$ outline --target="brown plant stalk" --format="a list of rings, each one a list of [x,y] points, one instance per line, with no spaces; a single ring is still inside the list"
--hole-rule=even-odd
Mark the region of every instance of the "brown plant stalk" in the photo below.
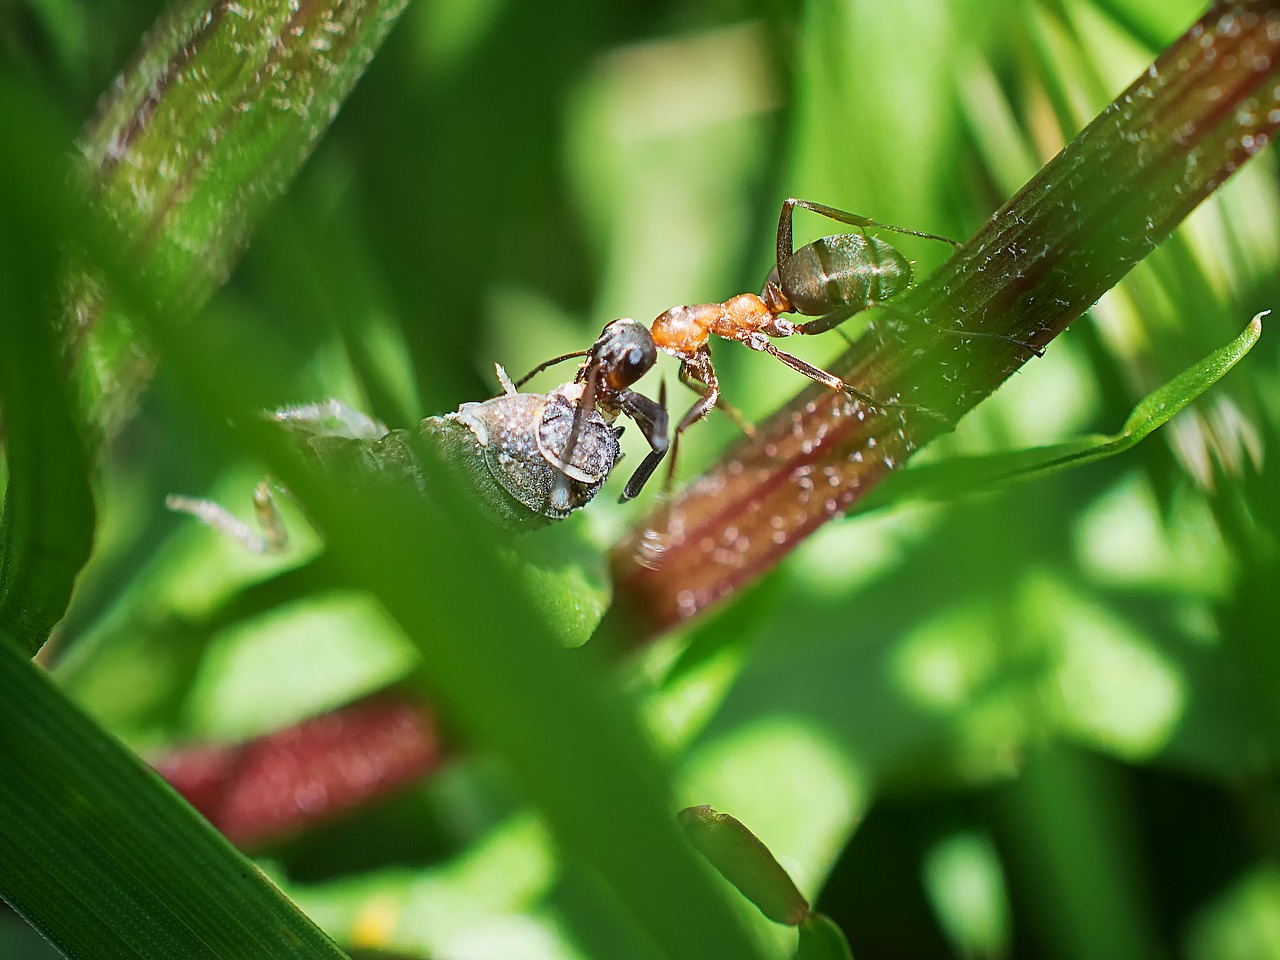
[[[895,302],[831,369],[879,400],[900,401],[914,406],[872,406],[817,386],[805,391],[762,424],[755,439],[738,444],[724,459],[627,535],[611,553],[618,610],[610,619],[626,624],[634,639],[644,639],[708,609],[759,578],[825,522],[840,516],[884,478],[990,394],[1035,354],[992,333],[1043,348],[1168,235],[1174,227],[1268,141],[1280,122],[1280,1],[1218,2],[1006,204],[940,269]]]

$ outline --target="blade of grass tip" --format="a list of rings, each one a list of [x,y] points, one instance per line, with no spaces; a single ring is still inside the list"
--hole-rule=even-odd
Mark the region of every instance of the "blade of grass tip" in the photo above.
[[[810,912],[810,907],[790,876],[763,842],[738,820],[707,805],[685,808],[678,814],[678,819],[691,843],[715,869],[767,917],[776,923],[794,926],[803,922]]]
[[[228,276],[268,204],[281,194],[329,125],[408,0],[309,0],[303,4],[268,0],[179,0],[145,37],[130,64],[113,85],[82,137],[85,188],[92,201],[115,221],[126,239],[120,252],[161,301],[180,316],[190,316]],[[95,277],[84,275],[72,283],[70,344],[78,384],[86,399],[86,414],[109,434],[128,413],[138,391],[150,375],[151,361],[126,313],[114,308]]]
[[[1168,421],[1217,382],[1249,352],[1261,336],[1262,318],[1271,312],[1266,310],[1256,315],[1237,338],[1185,370],[1138,402],[1118,434],[1081,438],[1050,446],[983,456],[957,458],[894,474],[856,505],[851,512],[862,513],[894,503],[911,500],[943,501],[1014,481],[1029,480],[1114,456],[1132,448]]]
[[[842,514],[928,441],[946,430],[1024,364],[1032,353],[994,334],[1041,349],[1166,237],[1183,218],[1267,143],[1280,123],[1280,3],[1274,0],[1217,3],[979,230],[949,261],[914,288],[834,366],[832,372],[876,397],[916,404],[917,408],[869,406],[820,388],[806,390],[761,426],[755,439],[742,445],[624,538],[611,553],[617,598],[610,625],[639,640],[704,611],[760,577],[824,523]]]
[[[59,362],[53,325],[58,259],[57,240],[69,221],[63,200],[65,165],[59,161],[70,141],[69,131],[57,129],[56,113],[49,104],[8,78],[0,77],[0,114],[23,126],[23,138],[0,153],[0,182],[10,186],[0,192],[0,382],[0,406],[5,412],[4,444],[8,475],[0,537],[0,627],[28,653],[34,656],[67,609],[76,577],[89,557],[96,514],[88,481],[89,467],[74,409]]]
[[[0,634],[0,793],[0,895],[66,955],[84,960],[172,960],[176,958],[341,958],[346,956],[256,869],[137,758],[71,705],[36,666],[21,657],[8,635]]]

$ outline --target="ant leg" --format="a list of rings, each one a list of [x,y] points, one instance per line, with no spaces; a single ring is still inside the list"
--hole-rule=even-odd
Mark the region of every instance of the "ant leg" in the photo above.
[[[583,425],[589,415],[595,408],[597,398],[599,367],[593,364],[589,366],[581,395],[575,408],[573,420],[565,444],[558,454],[560,466],[551,494],[551,505],[562,508],[567,512],[570,508],[568,483],[569,475],[564,468],[571,463]]]
[[[711,405],[721,410],[749,439],[754,439],[756,435],[755,427],[733,406],[718,399]],[[706,381],[687,367],[693,361],[683,361],[680,367],[679,376],[682,383],[698,394],[705,394],[710,385]],[[710,369],[710,360],[708,355],[706,368]],[[718,397],[718,380],[715,387]]]
[[[963,338],[978,338],[1002,340],[1019,347],[1041,359],[1045,354],[1045,349],[1030,343],[1009,335],[986,331],[977,331],[965,329],[943,327],[937,329],[937,332]],[[873,305],[901,318],[908,323],[917,322],[917,318],[904,312],[895,305],[879,302]]]
[[[943,236],[901,227],[873,220],[864,216],[844,211],[822,204],[794,198],[784,200],[782,216],[779,227],[779,259],[783,260],[791,255],[791,224],[792,208],[798,206],[833,220],[864,228],[879,229],[946,243],[958,249],[962,244]],[[785,229],[787,243],[784,256],[783,244],[783,220],[786,220]]]
[[[668,492],[673,484],[678,455],[679,440],[684,431],[707,415],[718,404],[720,389],[708,350],[704,347],[691,358],[682,361],[680,369],[680,381],[701,395],[680,421],[671,439],[670,458],[663,489],[664,493]],[[699,390],[697,385],[705,386],[705,391]]]
[[[846,393],[868,406],[878,409],[891,408],[918,410],[945,421],[946,417],[939,412],[925,405],[894,401],[882,401],[851,385],[828,371],[813,365],[802,359],[778,349],[771,344],[765,343],[761,349],[797,372],[833,390]]]
[[[659,396],[656,402],[645,396],[629,390],[623,391],[618,397],[621,410],[634,421],[651,447],[651,451],[629,479],[618,502],[625,502],[637,497],[667,452],[670,444],[668,433],[668,413],[666,405],[666,389],[665,380],[660,384]]]
[[[254,509],[261,533],[256,532],[225,508],[211,500],[172,495],[166,496],[166,507],[173,511],[191,514],[212,528],[236,539],[250,552],[262,555],[282,553],[288,544],[287,532],[274,502],[268,481],[263,480],[256,485],[253,496]]]
[[[767,353],[802,375],[835,391],[843,391],[847,390],[866,402],[871,403],[870,398],[859,395],[841,379],[833,374],[802,359],[778,349],[765,340],[757,349]]]
[[[813,335],[826,332],[837,327],[854,314],[866,309],[870,306],[874,305],[875,301],[869,301],[863,304],[849,305],[840,307],[819,318],[794,325],[794,333],[802,335]]]

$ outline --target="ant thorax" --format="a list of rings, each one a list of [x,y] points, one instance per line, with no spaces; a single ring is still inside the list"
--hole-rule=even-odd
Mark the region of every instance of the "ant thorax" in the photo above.
[[[751,293],[743,293],[724,302],[674,307],[661,315],[652,324],[652,334],[655,342],[663,351],[682,359],[688,359],[705,346],[711,335],[729,340],[748,341],[761,332],[769,336],[787,336],[790,332],[779,332],[777,316],[760,297]]]

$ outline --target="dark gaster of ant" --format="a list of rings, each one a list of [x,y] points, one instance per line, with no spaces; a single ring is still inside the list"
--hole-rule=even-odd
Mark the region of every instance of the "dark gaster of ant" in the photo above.
[[[643,325],[632,319],[619,319],[607,324],[591,348],[557,357],[540,364],[513,385],[517,389],[542,370],[567,359],[585,357],[573,382],[583,384],[574,419],[562,451],[562,461],[572,460],[582,428],[592,410],[598,410],[609,423],[620,414],[624,414],[635,422],[652,449],[629,479],[620,498],[624,502],[637,496],[668,450],[668,418],[665,383],[660,386],[658,401],[653,400],[629,388],[653,367],[656,361],[655,339]]]

